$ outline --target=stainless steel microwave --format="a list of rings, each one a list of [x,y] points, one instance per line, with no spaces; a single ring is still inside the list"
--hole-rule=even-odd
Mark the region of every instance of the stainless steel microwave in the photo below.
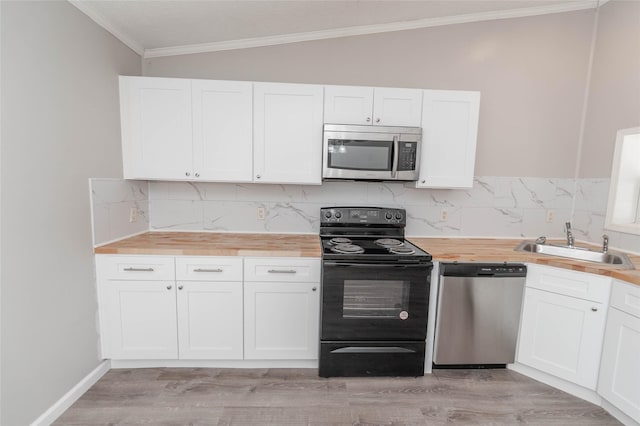
[[[418,127],[398,127],[345,125],[325,124],[323,142],[323,179],[342,179],[347,180],[414,181],[418,179],[422,129]]]

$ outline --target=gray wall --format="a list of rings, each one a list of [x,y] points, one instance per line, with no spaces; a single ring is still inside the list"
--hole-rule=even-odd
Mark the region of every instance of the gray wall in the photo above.
[[[614,0],[603,5],[600,10],[592,73],[589,89],[589,97],[579,177],[610,177],[614,145],[617,130],[640,126],[640,2]]]
[[[118,74],[140,75],[141,58],[67,2],[1,2],[1,24],[2,162],[1,166],[2,242],[1,370],[2,416],[0,423],[8,426],[28,424],[38,417],[99,364],[98,335],[96,326],[97,306],[93,262],[88,178],[95,176],[122,176],[119,127]]]
[[[574,177],[580,124],[586,81],[586,74],[595,9],[576,12],[473,23],[240,50],[146,59],[144,63],[144,75],[154,76],[358,85],[444,89],[480,90],[482,94],[477,157],[475,175],[483,176]]]

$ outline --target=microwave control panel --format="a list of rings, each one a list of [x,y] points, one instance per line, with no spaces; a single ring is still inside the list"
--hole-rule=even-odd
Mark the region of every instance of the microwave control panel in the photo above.
[[[413,142],[399,142],[398,162],[397,171],[411,171],[415,170],[416,166],[417,147],[417,143]]]

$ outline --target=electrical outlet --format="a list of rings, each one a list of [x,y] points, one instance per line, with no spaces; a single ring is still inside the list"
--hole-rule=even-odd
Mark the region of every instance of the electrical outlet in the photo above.
[[[441,209],[440,216],[440,221],[445,222],[448,220],[448,211],[445,209]]]
[[[129,222],[132,223],[136,222],[137,220],[137,216],[138,212],[136,207],[131,207],[130,209]]]
[[[258,220],[265,220],[266,215],[264,207],[258,207],[257,210],[257,216]]]
[[[554,219],[554,211],[552,210],[547,210],[546,215],[546,222],[548,223],[552,223]]]

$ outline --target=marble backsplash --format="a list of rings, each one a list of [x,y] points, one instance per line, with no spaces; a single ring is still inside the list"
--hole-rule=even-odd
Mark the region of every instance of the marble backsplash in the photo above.
[[[407,212],[406,235],[425,237],[494,237],[535,238],[542,235],[552,238],[564,238],[564,222],[571,220],[577,240],[599,243],[602,237],[610,179],[598,179],[491,177],[476,177],[472,189],[416,189],[400,183],[331,182],[318,186],[176,182],[149,182],[100,179],[93,179],[94,229],[96,244],[121,237],[125,229],[137,225],[135,233],[144,225],[150,230],[165,231],[176,230],[230,232],[319,233],[319,208],[327,206],[380,206],[404,208]],[[611,246],[640,253],[640,237],[609,231]],[[130,203],[137,203],[141,213],[137,224],[128,224]],[[258,207],[265,210],[264,221],[258,218]],[[102,217],[95,216],[96,206],[101,207]],[[549,212],[553,215],[552,222],[547,221]],[[103,214],[106,208],[110,215]],[[109,225],[104,224],[108,216]]]
[[[148,216],[149,208],[148,181],[126,181],[122,179],[108,179],[94,178],[89,180],[91,202],[94,246],[148,230],[149,226]],[[136,208],[136,222],[130,222],[130,213],[132,208]]]

